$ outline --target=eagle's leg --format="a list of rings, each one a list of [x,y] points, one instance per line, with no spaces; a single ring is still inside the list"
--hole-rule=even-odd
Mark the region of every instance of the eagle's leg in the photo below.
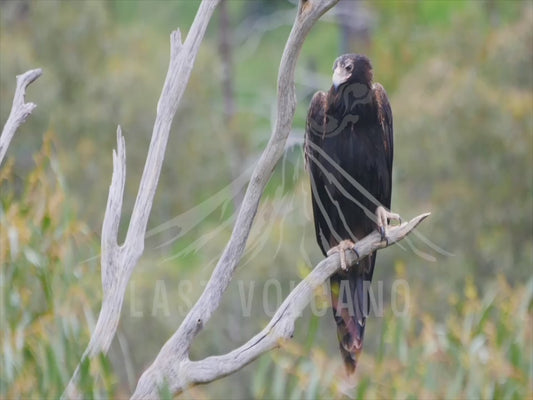
[[[336,246],[331,248],[327,253],[328,257],[329,256],[335,253],[339,253],[341,264],[341,269],[346,270],[348,269],[345,252],[346,250],[350,250],[354,251],[358,259],[360,258],[358,253],[355,249],[355,243],[350,240],[343,240]]]
[[[387,228],[391,220],[392,221],[398,221],[401,225],[401,218],[399,214],[391,212],[387,210],[382,206],[377,206],[376,212],[378,231],[380,232],[382,241],[384,240],[388,241],[387,234]]]

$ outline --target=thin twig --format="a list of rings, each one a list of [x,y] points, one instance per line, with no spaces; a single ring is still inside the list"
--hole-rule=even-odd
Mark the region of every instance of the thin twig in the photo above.
[[[34,103],[25,103],[25,95],[27,86],[39,78],[42,74],[42,69],[41,68],[30,70],[16,77],[17,83],[12,107],[8,118],[4,126],[0,139],[0,166],[1,164],[16,130],[23,124],[36,106]]]

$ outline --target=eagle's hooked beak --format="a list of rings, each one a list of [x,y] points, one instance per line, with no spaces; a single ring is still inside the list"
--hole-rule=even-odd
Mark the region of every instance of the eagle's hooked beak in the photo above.
[[[343,68],[341,66],[337,66],[334,70],[334,72],[332,78],[332,82],[335,88],[336,91],[340,85],[348,80],[350,74]]]

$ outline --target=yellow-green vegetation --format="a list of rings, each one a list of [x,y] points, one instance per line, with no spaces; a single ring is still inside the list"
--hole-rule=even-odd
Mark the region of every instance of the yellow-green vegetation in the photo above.
[[[374,352],[363,352],[356,379],[351,386],[338,380],[343,372],[337,360],[322,349],[290,342],[282,345],[282,350],[272,356],[261,359],[253,381],[253,393],[255,398],[338,398],[348,393],[354,394],[358,398],[390,398],[405,399],[428,398],[494,398],[523,399],[532,397],[531,378],[532,366],[531,361],[533,326],[531,310],[533,303],[533,279],[518,287],[511,287],[503,276],[499,276],[493,283],[488,285],[482,298],[470,278],[465,282],[462,291],[450,297],[446,303],[450,310],[447,316],[441,321],[425,311],[423,304],[412,305],[408,317],[397,317],[389,309],[381,320],[377,339],[378,345]],[[417,292],[414,297],[423,295]]]
[[[317,293],[317,302],[297,321],[294,339],[231,376],[186,392],[185,398],[430,398],[467,398],[524,399],[533,397],[533,158],[533,7],[529,1],[389,1],[362,2],[373,20],[369,44],[363,49],[373,62],[375,78],[387,88],[395,119],[395,152],[393,208],[406,219],[428,210],[433,213],[415,236],[378,254],[373,286],[375,294],[382,285],[382,314],[372,313],[367,321],[365,344],[354,382],[345,381],[326,292]],[[192,1],[81,1],[0,1],[0,122],[7,120],[17,74],[38,66],[45,74],[28,89],[27,98],[39,106],[15,136],[0,169],[0,253],[1,275],[0,398],[58,398],[88,343],[101,301],[99,254],[100,230],[110,181],[116,124],[122,125],[128,150],[124,219],[130,214],[147,150],[158,96],[168,64],[168,33],[179,25],[185,35],[199,3]],[[275,96],[277,67],[295,8],[284,0],[229,1],[234,53],[235,116],[224,122],[217,14],[211,22],[173,127],[149,225],[144,255],[131,278],[116,339],[108,355],[81,367],[81,390],[86,398],[125,397],[199,295],[231,232],[235,207],[231,182],[254,163],[269,136]],[[322,257],[315,242],[309,191],[300,146],[292,147],[278,165],[261,204],[244,257],[220,307],[192,346],[192,359],[223,353],[243,343],[265,325],[282,298]],[[312,30],[302,51],[296,76],[298,101],[293,136],[301,138],[308,103],[314,90],[328,88],[332,63],[339,53],[339,28],[332,13]],[[399,297],[407,312],[394,314],[395,295],[392,286],[405,281]]]
[[[97,263],[93,260],[83,261],[91,251],[95,252],[94,238],[88,231],[87,226],[77,218],[75,210],[66,197],[63,180],[52,146],[52,136],[47,133],[41,150],[33,157],[35,166],[23,179],[15,173],[12,161],[3,166],[0,172],[0,183],[2,190],[0,214],[0,263],[2,267],[2,317],[0,394],[5,398],[31,398],[35,397],[56,398],[61,394],[89,339],[89,330],[95,322],[95,311],[100,293]],[[108,373],[99,374],[105,378],[105,385],[109,387],[113,381],[108,361],[103,358],[89,367],[88,363],[81,368],[82,393],[92,397],[104,394],[92,382],[92,374],[102,370]]]

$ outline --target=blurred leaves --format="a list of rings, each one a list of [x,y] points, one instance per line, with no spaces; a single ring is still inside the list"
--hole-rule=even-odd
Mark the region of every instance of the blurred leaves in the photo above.
[[[326,290],[319,290],[313,307],[297,322],[294,340],[223,380],[189,390],[184,397],[201,398],[492,398],[532,398],[532,372],[533,148],[533,8],[529,1],[421,1],[416,2],[364,1],[375,22],[368,47],[376,79],[387,88],[395,117],[395,173],[393,208],[405,217],[432,210],[431,220],[419,232],[423,237],[379,253],[374,280],[384,286],[384,315],[371,317],[355,381],[345,381]],[[124,215],[132,208],[149,141],[157,99],[168,63],[168,33],[179,26],[185,35],[199,3],[191,1],[0,1],[0,121],[7,119],[17,74],[41,66],[45,74],[27,94],[39,106],[17,134],[0,169],[0,251],[2,295],[0,397],[59,397],[88,341],[100,297],[98,237],[110,178],[116,125],[121,124],[127,139],[128,165]],[[118,393],[125,395],[200,293],[231,232],[235,208],[232,181],[249,170],[267,140],[272,123],[278,64],[295,9],[289,2],[265,1],[228,2],[234,42],[235,117],[224,123],[215,17],[209,29],[173,127],[150,221],[155,233],[147,239],[146,251],[130,283],[119,329],[123,344],[108,355],[81,366],[82,390],[86,397],[110,397]],[[268,313],[321,258],[314,236],[309,201],[310,193],[299,146],[293,146],[279,163],[260,206],[246,252],[221,306],[191,348],[192,359],[228,351],[246,341],[270,319]],[[331,64],[338,55],[338,27],[329,13],[311,32],[301,54],[296,75],[299,102],[292,135],[301,138],[309,98],[315,90],[328,88]],[[394,315],[389,287],[398,278],[410,284],[403,293],[410,307],[405,315]],[[165,289],[169,313],[153,312],[156,292]],[[249,304],[249,314],[243,315],[243,304]]]
[[[533,146],[533,79],[531,73],[524,74],[524,69],[531,71],[533,48],[522,45],[533,41],[531,27],[533,9],[530,5],[525,8],[523,17],[514,24],[492,32],[480,41],[464,40],[465,52],[439,53],[422,63],[405,76],[393,98],[395,117],[397,152],[396,162],[397,184],[400,204],[413,201],[412,193],[418,207],[430,207],[434,210],[431,237],[440,246],[454,253],[455,259],[449,260],[451,276],[455,280],[470,272],[480,279],[500,271],[518,280],[524,279],[530,275],[533,239],[531,201],[533,190],[533,176],[531,153]],[[449,36],[441,40],[440,47],[450,47],[459,40],[459,35],[472,38],[469,14],[462,19],[457,19]]]

